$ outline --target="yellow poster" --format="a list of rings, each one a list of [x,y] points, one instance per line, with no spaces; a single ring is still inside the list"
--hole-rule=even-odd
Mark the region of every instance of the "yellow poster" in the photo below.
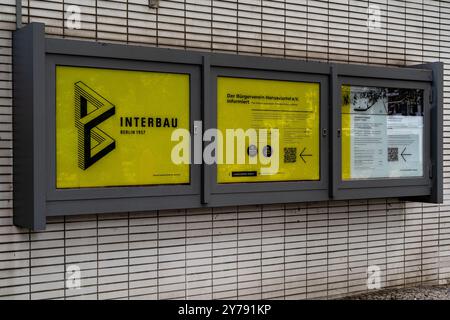
[[[351,150],[351,123],[350,90],[351,92],[350,86],[344,85],[341,88],[341,101],[342,109],[341,111],[342,115],[341,119],[342,135],[342,150],[341,154],[342,168],[342,179],[346,180],[350,179],[351,175],[351,164],[350,166],[351,156],[350,154]]]
[[[217,183],[278,181],[320,180],[320,134],[319,123],[320,101],[320,84],[301,82],[223,77],[218,77],[217,90],[217,101],[218,111],[217,116],[218,128],[224,139],[218,141],[218,149],[219,159],[223,159],[223,163],[217,165]],[[238,154],[238,142],[234,143],[234,148],[229,148],[231,140],[236,140],[233,136],[226,134],[227,129],[242,130],[249,133],[248,129],[255,129],[257,133],[257,144],[248,134],[245,143],[245,163],[238,163],[236,156],[234,162],[226,155],[231,151]],[[263,170],[273,164],[272,160],[277,163],[274,170]],[[278,135],[271,134],[273,128],[278,131]],[[261,160],[254,164],[256,158]],[[266,129],[268,134],[264,135]]]
[[[175,165],[171,160],[171,135],[173,130],[180,128],[189,129],[189,74],[180,74],[78,67],[56,66],[56,188],[67,188],[153,185],[164,184],[186,184],[190,182],[189,164]]]

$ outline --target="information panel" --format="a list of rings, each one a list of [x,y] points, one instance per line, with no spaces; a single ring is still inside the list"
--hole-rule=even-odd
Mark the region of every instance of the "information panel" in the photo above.
[[[320,102],[320,84],[303,82],[226,77],[218,77],[217,84],[217,116],[218,130],[223,136],[223,141],[218,140],[218,158],[224,161],[217,166],[217,183],[281,181],[320,180],[319,152],[320,136],[319,122]],[[239,129],[247,133],[244,146],[240,145],[236,142],[231,148],[230,145],[238,135]],[[237,157],[229,157],[229,151],[237,153],[244,147],[245,163],[238,163]],[[251,130],[257,131],[257,141],[249,139]],[[226,130],[235,130],[236,136],[231,139]]]
[[[188,74],[180,74],[63,66],[56,66],[56,188],[72,188],[174,184],[186,184],[190,182],[189,164],[174,164],[171,160],[171,132],[178,128],[189,129],[190,88]]]
[[[342,180],[359,179],[415,177],[423,177],[423,90],[356,86],[343,85],[342,90]]]

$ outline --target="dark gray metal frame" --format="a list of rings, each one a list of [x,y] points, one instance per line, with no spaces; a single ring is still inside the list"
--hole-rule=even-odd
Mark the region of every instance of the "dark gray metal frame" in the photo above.
[[[336,64],[211,53],[194,52],[60,39],[46,38],[43,24],[32,23],[14,32],[13,45],[14,106],[13,111],[14,141],[13,155],[14,213],[14,224],[36,230],[44,230],[47,216],[74,214],[138,211],[232,205],[297,202],[318,200],[405,196],[409,200],[438,203],[442,201],[442,102],[443,68],[442,63],[435,63],[408,68],[397,68]],[[215,78],[220,75],[256,78],[321,82],[321,87],[321,156],[321,181],[249,183],[218,185],[215,179],[215,166],[191,165],[191,185],[98,188],[58,190],[54,188],[55,166],[54,66],[58,64],[123,69],[189,73],[191,77],[191,133],[195,133],[192,125],[195,120],[204,119],[204,129],[214,126],[216,117]],[[423,159],[431,159],[431,178],[425,177],[421,180],[398,180],[366,181],[350,184],[340,181],[340,142],[337,134],[340,129],[340,84],[345,77],[367,83],[377,83],[388,87],[388,83],[432,85],[432,97],[426,135],[430,147]],[[194,155],[199,150],[192,150]]]
[[[431,81],[430,118],[431,123],[430,136],[430,146],[431,166],[430,170],[431,184],[431,193],[430,195],[408,198],[410,197],[403,198],[406,200],[433,203],[443,203],[443,82],[443,72],[444,68],[442,62],[436,62],[427,64],[412,66],[415,68],[421,68],[430,72],[432,77]]]
[[[295,181],[232,183],[217,184],[217,165],[204,166],[205,177],[208,181],[209,188],[204,191],[208,193],[205,198],[209,199],[208,204],[213,206],[230,205],[277,203],[287,202],[316,201],[328,199],[328,167],[327,163],[328,143],[328,77],[325,75],[304,73],[304,68],[299,67],[291,68],[289,72],[285,71],[281,72],[268,69],[264,63],[255,63],[253,69],[236,68],[231,61],[215,59],[214,65],[211,69],[210,80],[212,84],[209,107],[205,108],[205,129],[217,128],[217,78],[221,76],[242,78],[279,80],[316,83],[320,84],[320,107],[319,111],[320,123],[319,127],[320,147],[320,179],[316,181]],[[278,68],[283,64],[279,63]]]
[[[335,175],[333,180],[332,196],[336,199],[351,199],[389,197],[393,194],[399,197],[421,195],[430,193],[431,181],[429,174],[431,164],[430,143],[430,108],[428,98],[431,93],[431,87],[429,83],[416,81],[387,79],[368,78],[343,76],[338,78],[336,84],[336,93],[333,99],[333,105],[335,108],[333,114],[333,120],[337,128],[341,128],[341,93],[340,89],[342,85],[350,85],[401,88],[416,89],[424,89],[424,95],[423,158],[423,177],[390,178],[347,180],[342,180],[342,136],[339,129],[336,131],[336,139],[337,143],[334,144],[334,171]]]
[[[162,58],[153,58],[156,62],[121,60],[116,60],[104,58],[98,58],[82,57],[70,55],[56,55],[47,53],[46,65],[47,75],[46,83],[47,97],[45,112],[49,121],[46,127],[47,166],[48,177],[47,186],[47,215],[58,215],[63,209],[66,214],[88,213],[93,209],[85,206],[77,200],[95,199],[100,200],[106,199],[104,203],[97,200],[96,208],[106,207],[104,210],[110,210],[109,203],[121,198],[127,198],[137,210],[148,207],[148,197],[152,197],[152,203],[155,209],[174,208],[172,202],[176,203],[175,207],[189,207],[197,205],[200,192],[200,182],[197,178],[200,174],[200,166],[190,166],[190,184],[186,184],[113,187],[104,187],[69,189],[59,189],[55,188],[56,174],[56,131],[55,124],[56,114],[55,99],[56,95],[55,88],[55,76],[56,66],[90,67],[112,69],[158,72],[190,74],[190,131],[193,136],[193,121],[200,121],[200,89],[197,84],[200,83],[200,70],[198,66],[182,64],[164,63]]]
[[[15,225],[29,228],[35,230],[44,230],[46,225],[45,184],[46,179],[45,164],[45,153],[41,151],[45,148],[45,114],[42,110],[45,105],[45,58],[44,24],[34,24],[14,32],[13,43],[13,88],[14,96],[13,119],[13,208],[14,212],[13,221]]]
[[[442,113],[443,71],[443,63],[437,62],[425,65],[413,66],[409,68],[395,68],[340,65],[336,64],[332,66],[331,74],[332,88],[331,92],[332,102],[331,141],[333,160],[331,172],[330,199],[349,199],[395,197],[401,197],[406,200],[436,203],[441,203],[443,198],[442,143],[442,127],[443,117]],[[424,174],[423,178],[372,179],[357,181],[342,181],[341,176],[342,165],[341,160],[341,84],[370,85],[389,87],[408,87],[424,89],[424,101],[427,107],[424,114],[424,146],[423,150]]]

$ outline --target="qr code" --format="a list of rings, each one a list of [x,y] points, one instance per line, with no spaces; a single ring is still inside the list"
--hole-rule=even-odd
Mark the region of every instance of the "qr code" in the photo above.
[[[284,163],[295,163],[297,158],[297,148],[289,147],[291,148],[284,148]]]
[[[391,162],[398,161],[398,148],[388,148],[388,161]]]

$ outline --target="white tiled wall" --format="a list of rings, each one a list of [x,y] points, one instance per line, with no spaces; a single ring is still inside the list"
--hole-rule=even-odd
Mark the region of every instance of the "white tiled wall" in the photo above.
[[[47,34],[57,37],[214,51],[315,60],[390,65],[407,65],[439,60],[445,62],[444,122],[444,183],[445,203],[439,206],[388,199],[238,207],[211,209],[112,214],[51,219],[45,232],[35,233],[12,226],[12,131],[11,35],[15,27],[15,0],[0,0],[0,298],[55,299],[81,298],[90,299],[252,298],[277,299],[329,298],[367,291],[367,265],[380,266],[383,287],[450,282],[450,2],[425,0],[404,1],[386,0],[367,1],[345,0],[324,1],[310,0],[263,1],[259,0],[220,1],[214,0],[161,0],[159,9],[148,9],[146,0],[23,0],[23,23],[45,22]],[[82,274],[81,290],[65,289],[65,268],[72,264],[80,265]],[[82,30],[65,29],[66,8],[74,3],[82,9]],[[377,4],[381,10],[381,30],[369,31],[367,25],[367,6]]]

